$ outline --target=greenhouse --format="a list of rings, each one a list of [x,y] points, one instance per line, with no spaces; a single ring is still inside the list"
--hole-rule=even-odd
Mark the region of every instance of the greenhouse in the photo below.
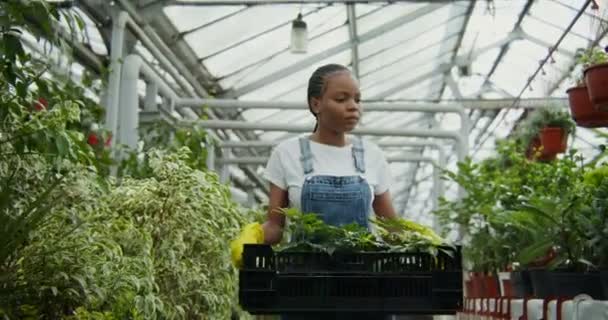
[[[608,23],[608,0],[8,0],[0,2],[0,233],[0,319],[316,319],[472,319],[608,319],[608,90]]]

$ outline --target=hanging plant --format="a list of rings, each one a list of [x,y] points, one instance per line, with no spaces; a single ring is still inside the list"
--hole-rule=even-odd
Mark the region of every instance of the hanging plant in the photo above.
[[[544,107],[533,111],[518,127],[515,136],[524,148],[529,158],[545,158],[554,159],[554,155],[565,152],[567,145],[567,136],[575,132],[575,125],[568,113],[558,107]]]
[[[586,66],[584,72],[584,77],[590,99],[596,109],[600,111],[608,111],[608,56],[605,51],[597,48],[592,48],[584,55],[582,57],[583,64]]]
[[[575,86],[568,89],[567,91],[571,113],[574,120],[579,126],[590,128],[601,127],[608,126],[608,112],[604,112],[597,109],[592,102],[589,94],[589,90],[585,80],[585,74],[583,73],[577,79]],[[607,57],[604,51],[592,47],[590,50],[578,52],[577,63],[585,68],[595,65],[601,64],[607,61]]]

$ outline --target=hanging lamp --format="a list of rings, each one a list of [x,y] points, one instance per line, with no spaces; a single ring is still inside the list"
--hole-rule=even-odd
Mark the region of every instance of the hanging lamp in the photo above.
[[[303,21],[301,12],[299,13],[296,19],[292,22],[292,26],[290,48],[291,53],[306,53],[308,45],[308,35],[307,26],[305,22]]]

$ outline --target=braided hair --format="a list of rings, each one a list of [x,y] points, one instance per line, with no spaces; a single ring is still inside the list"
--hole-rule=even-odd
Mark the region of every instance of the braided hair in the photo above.
[[[316,69],[311,76],[308,83],[307,98],[309,109],[315,118],[319,117],[313,110],[311,102],[311,98],[320,98],[324,94],[326,87],[326,78],[330,75],[334,73],[343,72],[351,72],[348,68],[342,65],[336,64],[327,64]],[[318,118],[317,122],[313,131],[314,133],[318,128]]]

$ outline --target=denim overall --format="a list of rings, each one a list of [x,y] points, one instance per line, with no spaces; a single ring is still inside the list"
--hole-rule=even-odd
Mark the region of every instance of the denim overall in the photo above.
[[[301,193],[301,211],[305,213],[315,212],[328,225],[340,226],[354,222],[364,227],[368,228],[368,217],[371,204],[371,192],[369,184],[361,175],[365,173],[364,150],[360,139],[355,139],[353,143],[352,152],[353,159],[356,170],[360,175],[346,176],[313,175],[313,156],[311,152],[310,142],[309,138],[300,138],[301,161],[305,178]]]
[[[369,228],[368,218],[371,206],[371,190],[369,184],[361,175],[365,173],[364,152],[362,141],[358,139],[353,140],[352,154],[355,167],[359,175],[347,176],[314,175],[313,160],[309,139],[305,137],[299,139],[301,155],[300,159],[304,172],[305,178],[301,194],[301,213],[316,213],[327,224],[337,226],[349,224],[354,222],[364,227]],[[353,319],[362,320],[371,320],[386,319],[381,315],[366,315],[358,312],[349,314],[335,313],[326,313],[310,315],[282,315],[281,320],[302,320],[306,319],[323,320]]]

